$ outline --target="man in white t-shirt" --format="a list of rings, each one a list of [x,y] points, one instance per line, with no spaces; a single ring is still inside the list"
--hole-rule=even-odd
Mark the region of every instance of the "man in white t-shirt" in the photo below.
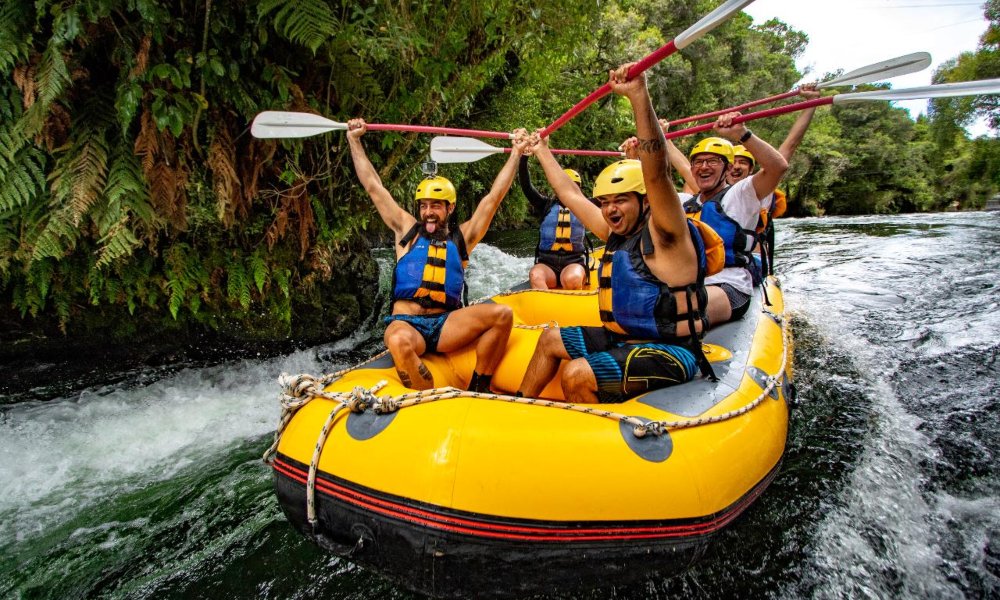
[[[720,137],[706,138],[697,143],[689,155],[692,174],[699,193],[692,197],[680,196],[688,214],[700,214],[699,218],[713,227],[726,244],[726,269],[705,279],[708,292],[708,321],[713,326],[742,317],[749,307],[753,286],[751,271],[753,259],[751,254],[762,200],[771,196],[788,167],[787,161],[777,150],[755,135],[741,123],[735,124],[731,121],[741,114],[733,111],[722,116],[716,122],[715,131]],[[759,171],[729,187],[726,177],[733,164],[733,143],[744,144],[757,160]]]

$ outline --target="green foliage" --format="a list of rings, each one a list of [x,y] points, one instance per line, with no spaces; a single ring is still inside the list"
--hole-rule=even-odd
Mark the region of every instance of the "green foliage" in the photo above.
[[[717,0],[629,0],[529,3],[512,0],[400,3],[267,0],[204,3],[169,0],[72,0],[65,2],[6,2],[0,5],[0,69],[12,75],[0,80],[0,288],[6,308],[25,318],[52,319],[68,331],[103,315],[131,314],[167,327],[266,329],[285,335],[316,319],[322,298],[350,294],[363,301],[371,263],[358,259],[387,232],[357,181],[341,134],[277,142],[253,140],[245,131],[255,114],[264,109],[309,110],[341,120],[361,115],[371,122],[429,124],[505,131],[543,127],[606,80],[609,69],[652,52],[719,4]],[[966,140],[959,124],[988,105],[938,107],[929,123],[916,124],[888,104],[820,111],[793,162],[786,185],[798,213],[929,210],[955,203],[974,207],[997,189],[1000,155],[993,140]],[[658,113],[667,119],[703,112],[786,90],[801,77],[793,65],[808,39],[778,20],[755,26],[742,14],[646,72]],[[430,140],[414,134],[372,133],[364,139],[371,158],[392,194],[408,209]],[[609,96],[553,134],[554,147],[614,149],[634,128],[626,102]],[[492,157],[466,165],[442,165],[441,172],[459,186],[459,217],[468,217],[493,180],[503,157]],[[989,30],[975,59],[960,57],[941,78],[983,73],[994,67],[999,33]],[[521,226],[527,217],[525,200],[516,190],[502,204],[494,226]],[[778,145],[795,116],[755,123],[755,131]],[[569,158],[589,185],[606,161]],[[999,0],[989,0],[986,9],[994,22]]]
[[[288,40],[308,47],[314,54],[325,41],[335,35],[338,23],[328,3],[321,0],[261,0],[258,5],[258,14],[262,17],[271,16],[277,31]]]

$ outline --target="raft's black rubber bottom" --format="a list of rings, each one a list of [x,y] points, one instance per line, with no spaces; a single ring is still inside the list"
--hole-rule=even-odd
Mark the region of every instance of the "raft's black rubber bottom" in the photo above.
[[[542,593],[565,593],[630,583],[654,574],[665,577],[684,570],[701,555],[711,537],[742,513],[763,491],[777,473],[777,466],[751,491],[723,512],[696,519],[649,522],[561,522],[507,519],[445,509],[378,492],[319,474],[316,487],[316,512],[318,520],[315,530],[307,523],[305,489],[307,466],[279,454],[274,463],[276,495],[288,519],[298,530],[324,548],[378,572],[409,589],[434,597],[453,598],[484,597],[521,597]]]

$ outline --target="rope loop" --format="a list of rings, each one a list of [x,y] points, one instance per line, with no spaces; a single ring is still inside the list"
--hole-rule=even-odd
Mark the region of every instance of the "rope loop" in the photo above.
[[[634,436],[641,439],[651,434],[657,437],[664,435],[667,431],[663,421],[652,421],[634,427],[633,432]]]
[[[383,396],[376,399],[373,405],[373,409],[376,414],[387,414],[395,412],[399,410],[402,404],[396,399],[391,396]]]

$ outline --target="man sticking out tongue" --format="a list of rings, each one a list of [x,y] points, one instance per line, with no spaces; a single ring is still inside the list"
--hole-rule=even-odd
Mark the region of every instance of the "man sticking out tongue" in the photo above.
[[[434,376],[421,358],[427,352],[450,352],[475,342],[476,363],[469,386],[472,391],[489,392],[492,376],[505,350],[513,321],[511,308],[497,304],[480,304],[463,308],[464,273],[469,254],[484,236],[513,180],[528,137],[524,130],[517,130],[509,158],[469,219],[453,230],[448,223],[458,197],[450,180],[439,176],[426,178],[417,186],[418,219],[400,206],[385,187],[369,159],[361,142],[367,126],[362,118],[348,121],[347,136],[356,173],[383,221],[394,233],[396,261],[393,277],[392,308],[383,337],[403,385],[415,389],[435,388]]]

